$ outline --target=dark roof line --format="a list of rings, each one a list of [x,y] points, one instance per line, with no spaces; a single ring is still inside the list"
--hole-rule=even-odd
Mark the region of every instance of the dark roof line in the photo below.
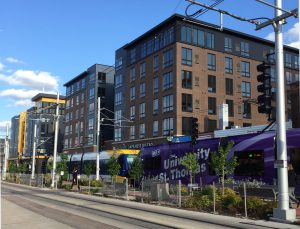
[[[188,18],[182,15],[178,14],[173,14],[173,15],[169,17],[165,20],[160,23],[146,32],[132,41],[124,45],[122,48],[126,49],[131,47],[141,40],[162,27],[166,24],[171,22],[174,20],[178,19],[191,23],[199,24],[210,28],[216,29],[220,28],[217,25],[199,20],[191,18]],[[269,40],[252,35],[241,32],[231,29],[227,28],[223,28],[223,32],[225,32],[233,34],[244,37],[248,39],[253,39],[257,41],[262,42],[269,45],[273,45],[274,47],[274,42]],[[299,52],[299,49],[290,46],[284,45],[284,48],[293,51]]]

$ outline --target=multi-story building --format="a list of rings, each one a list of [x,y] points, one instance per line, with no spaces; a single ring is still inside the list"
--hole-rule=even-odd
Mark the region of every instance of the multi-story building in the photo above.
[[[19,131],[19,127],[20,115],[18,115],[11,118],[10,138],[9,156],[9,158],[18,158],[18,147],[19,139],[18,141]]]
[[[169,18],[131,42],[125,45],[116,51],[115,101],[115,112],[133,121],[124,127],[115,127],[115,147],[137,148],[142,146],[162,143],[167,141],[167,136],[182,135],[191,135],[191,117],[199,118],[199,132],[209,132],[217,129],[219,125],[219,113],[218,108],[223,104],[228,104],[229,126],[237,126],[242,127],[267,123],[267,115],[258,113],[257,106],[257,65],[266,60],[266,55],[274,53],[274,42],[225,28],[221,31],[214,25],[196,20],[188,20],[183,16],[175,14]],[[299,69],[299,50],[291,47],[284,46],[286,85],[296,80]],[[287,117],[291,118],[291,110],[289,96],[287,96]],[[276,82],[275,67],[271,68],[272,81]],[[274,63],[275,55],[269,55],[269,60]],[[275,94],[276,89],[272,89]]]
[[[113,123],[114,105],[114,67],[105,65],[95,64],[65,84],[66,90],[66,111],[65,120],[66,122],[65,127],[64,150],[65,153],[96,152],[97,121],[98,97],[100,97],[101,105],[101,118],[103,121],[101,127],[101,132],[103,133],[104,141],[113,140],[113,130],[114,121]]]

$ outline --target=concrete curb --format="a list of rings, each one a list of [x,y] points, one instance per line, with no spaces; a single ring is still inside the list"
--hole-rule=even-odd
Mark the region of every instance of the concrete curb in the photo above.
[[[66,191],[56,190],[45,188],[34,187],[5,182],[5,183],[10,184],[17,187],[20,186],[24,187],[28,189],[37,190],[51,190],[58,193],[63,196],[68,197],[73,197],[84,200],[92,201],[100,203],[138,210],[141,210],[154,213],[181,218],[213,224],[232,227],[237,228],[255,228],[259,227],[274,228],[279,228],[277,229],[286,228],[300,228],[294,225],[268,221],[260,220],[254,220],[234,217],[230,216],[218,215],[208,213],[200,212],[195,212],[186,210],[147,204],[117,199],[111,199],[103,197],[95,196],[91,196],[78,193],[70,192]]]

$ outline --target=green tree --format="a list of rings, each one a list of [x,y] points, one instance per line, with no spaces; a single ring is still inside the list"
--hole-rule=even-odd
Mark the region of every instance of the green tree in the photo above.
[[[138,157],[135,157],[133,161],[129,170],[129,177],[134,179],[134,183],[135,185],[135,181],[139,181],[143,175],[143,168],[142,161],[140,156],[136,156]]]
[[[218,152],[215,152],[211,154],[211,166],[218,176],[221,176],[222,192],[222,196],[224,196],[224,191],[225,175],[234,173],[234,170],[238,164],[237,161],[237,157],[233,156],[230,160],[227,159],[228,155],[232,148],[235,142],[231,141],[227,144],[228,145],[223,147],[221,146],[218,147]]]
[[[199,165],[196,154],[192,153],[186,153],[186,154],[183,159],[181,163],[189,172],[190,176],[190,184],[192,184],[193,178],[199,166]]]
[[[64,179],[62,180],[66,180],[68,176],[68,171],[67,162],[68,156],[66,154],[62,153],[60,155],[60,160],[61,158],[60,162],[57,163],[56,169],[56,173],[60,174],[62,170],[64,173],[64,174],[62,178]]]
[[[49,172],[52,173],[53,167],[53,157],[49,157],[47,161],[47,166],[46,164],[47,172],[48,174]]]
[[[90,192],[90,176],[95,167],[95,163],[94,163],[90,161],[86,163],[85,162],[83,170],[86,175],[87,175],[89,183],[89,194]]]
[[[19,172],[23,174],[24,173],[27,171],[28,165],[27,163],[23,162],[24,163],[20,163],[18,169]]]
[[[107,164],[108,170],[109,175],[112,177],[119,175],[121,166],[120,165],[117,160],[116,156],[114,154],[109,160]]]
[[[8,169],[9,173],[17,173],[18,171],[17,165],[12,161],[10,161],[8,165]]]

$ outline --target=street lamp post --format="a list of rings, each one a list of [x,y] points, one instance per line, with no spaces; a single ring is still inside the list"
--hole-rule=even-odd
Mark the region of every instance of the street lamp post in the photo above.
[[[52,178],[52,180],[51,187],[54,188],[55,175],[56,165],[57,149],[58,138],[59,124],[59,91],[57,94],[56,115],[55,118],[55,130],[54,143],[53,160]]]
[[[35,120],[34,129],[34,133],[33,144],[33,148],[32,163],[32,170],[31,179],[34,179],[35,171],[35,165],[36,159],[35,161],[36,153],[36,146],[37,136],[36,138],[37,132],[37,125]]]
[[[96,137],[97,135],[96,142],[96,180],[99,180],[100,168],[100,161],[99,163],[100,157],[99,146],[100,142],[99,140],[100,134],[100,130],[101,126],[100,121],[101,120],[100,117],[101,108],[100,105],[101,107],[101,102],[100,97],[98,97],[97,104],[97,133]]]

